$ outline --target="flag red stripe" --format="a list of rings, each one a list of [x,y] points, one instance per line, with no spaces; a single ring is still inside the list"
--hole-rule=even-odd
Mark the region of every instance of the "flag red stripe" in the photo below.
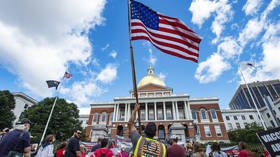
[[[153,37],[160,38],[164,39],[169,40],[183,44],[198,51],[199,49],[200,48],[190,43],[185,40],[181,40],[181,39],[169,36],[164,35],[151,32],[145,29],[147,28],[143,27],[143,29],[133,29],[132,28],[131,33],[141,33],[139,32],[146,33],[150,33]],[[144,29],[146,30],[143,30]]]
[[[177,38],[181,40],[187,42],[186,39],[191,40],[197,44],[198,45],[200,43],[201,39],[197,38],[195,38],[183,32],[175,30],[174,28],[174,30],[162,27],[161,28],[160,26],[158,31],[160,31],[170,33],[172,34],[181,36],[181,39],[179,38]],[[141,26],[145,28],[145,25],[141,22],[136,22],[132,21],[131,24],[131,26]],[[196,46],[195,44],[194,46]]]
[[[180,54],[179,54],[176,52],[171,51],[163,49],[153,44],[154,46],[161,50],[161,51],[174,56],[185,59],[190,60],[194,62],[198,62],[199,61],[195,58],[184,56]],[[151,39],[147,37],[139,36],[137,37],[133,37],[130,39],[134,40],[138,40],[142,39],[146,40],[151,41]]]
[[[186,29],[186,30],[191,32],[194,33],[198,38],[198,35],[193,31],[189,28],[182,22],[178,19],[176,18],[171,18],[167,16],[161,15],[159,15],[160,19],[160,23],[171,25],[177,27],[181,27],[179,28]],[[170,19],[172,20],[169,20]]]
[[[165,46],[176,49],[183,52],[188,53],[190,55],[198,56],[198,50],[187,49],[178,45],[172,43],[168,43],[168,41],[164,42],[165,41],[161,41],[157,40],[161,38],[159,38],[153,37],[150,33],[150,32],[142,30],[138,32],[143,33],[149,36],[149,38],[152,38],[150,39],[156,43],[156,44]],[[131,31],[135,33],[133,34],[137,33],[133,31],[135,31],[139,31],[137,30],[133,30]],[[142,35],[136,34],[138,35],[136,36],[144,36]]]

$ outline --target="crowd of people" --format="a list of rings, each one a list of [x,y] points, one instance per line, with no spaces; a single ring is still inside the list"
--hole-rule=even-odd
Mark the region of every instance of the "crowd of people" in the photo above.
[[[154,138],[157,130],[154,122],[150,122],[146,125],[143,136],[139,134],[134,125],[136,114],[140,107],[140,105],[136,105],[132,112],[131,117],[128,123],[129,136],[131,137],[132,147],[129,151],[123,148],[115,150],[115,142],[107,138],[99,138],[96,145],[94,145],[89,151],[80,141],[82,131],[78,130],[74,130],[73,136],[67,141],[61,142],[58,148],[55,148],[54,143],[56,139],[54,134],[47,135],[45,139],[40,146],[36,145],[30,145],[30,134],[28,131],[31,125],[31,122],[25,118],[19,121],[13,130],[6,130],[0,137],[0,157],[72,157],[115,157],[113,156],[122,157],[193,157],[222,157],[233,156],[233,154],[227,154],[221,150],[219,143],[215,142],[205,150],[201,143],[190,143],[185,147],[178,144],[178,138],[175,136],[171,136],[167,145],[155,139]],[[238,157],[255,157],[256,155],[247,149],[247,146],[245,142],[239,142],[239,152]]]

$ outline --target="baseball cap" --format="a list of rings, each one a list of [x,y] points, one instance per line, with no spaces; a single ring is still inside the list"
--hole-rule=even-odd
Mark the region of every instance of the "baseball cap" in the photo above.
[[[32,124],[30,120],[26,118],[24,118],[20,120],[15,124],[26,124],[27,123],[31,125]]]

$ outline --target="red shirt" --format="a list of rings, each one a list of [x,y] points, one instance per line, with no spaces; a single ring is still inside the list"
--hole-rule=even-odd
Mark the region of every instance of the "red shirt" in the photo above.
[[[239,154],[238,157],[256,157],[256,155],[250,151],[248,150],[242,150],[238,152],[240,153]]]
[[[110,149],[106,148],[101,148],[97,149],[94,153],[95,157],[101,157],[101,154],[106,154],[105,157],[113,157],[114,155],[112,151]]]
[[[64,150],[62,149],[58,149],[56,153],[56,157],[64,157]]]
[[[166,156],[169,157],[185,157],[186,151],[183,146],[176,144],[174,144],[168,148],[166,152]]]

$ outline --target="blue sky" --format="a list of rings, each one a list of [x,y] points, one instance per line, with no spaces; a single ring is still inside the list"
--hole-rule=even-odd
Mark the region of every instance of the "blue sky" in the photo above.
[[[51,96],[58,95],[77,104],[84,113],[91,103],[96,102],[112,101],[115,96],[127,96],[132,87],[128,34],[127,7],[127,0],[83,0],[79,1],[71,0],[62,0],[58,2],[53,0],[43,2],[34,0],[15,2],[6,0],[1,2],[0,9],[0,90],[9,90],[13,92],[23,92],[38,100]],[[279,0],[264,1],[258,0],[217,0],[213,1],[205,0],[184,1],[180,0],[160,0],[156,1],[146,0],[138,0],[158,12],[179,19],[201,36],[202,40],[200,46],[199,59],[198,63],[182,59],[162,53],[146,41],[139,40],[133,42],[137,80],[138,83],[145,74],[150,63],[154,66],[156,74],[164,80],[167,86],[173,88],[174,94],[189,94],[191,98],[219,97],[221,108],[227,108],[230,100],[239,84],[243,82],[238,71],[242,70],[248,82],[280,78],[280,20]],[[71,79],[63,80],[59,94],[53,89],[48,89],[45,80],[52,79],[60,79],[66,70],[74,75]],[[250,69],[238,66],[241,61],[249,61],[255,63],[256,69]]]

